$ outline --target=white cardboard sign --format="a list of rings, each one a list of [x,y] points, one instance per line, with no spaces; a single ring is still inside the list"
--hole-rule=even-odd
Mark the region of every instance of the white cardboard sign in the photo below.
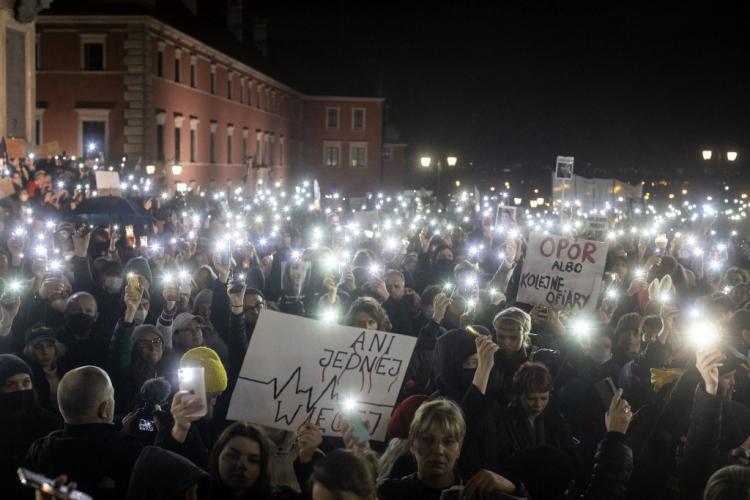
[[[523,266],[517,300],[524,303],[579,311],[592,312],[596,309],[606,259],[608,243],[586,240],[565,236],[556,236],[531,233]]]
[[[404,378],[416,341],[414,337],[338,325],[263,309],[254,332],[231,401],[228,414],[228,419],[245,421],[280,429],[295,431],[307,420],[320,427],[324,435],[333,436],[339,435],[346,402],[355,401],[355,412],[368,424],[373,439],[384,440],[389,419]]]

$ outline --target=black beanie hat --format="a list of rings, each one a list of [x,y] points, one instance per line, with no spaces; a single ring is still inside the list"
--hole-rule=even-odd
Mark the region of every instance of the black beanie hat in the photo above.
[[[19,357],[12,354],[0,354],[0,384],[4,384],[7,379],[12,376],[21,373],[25,373],[31,376],[32,372],[28,364]]]

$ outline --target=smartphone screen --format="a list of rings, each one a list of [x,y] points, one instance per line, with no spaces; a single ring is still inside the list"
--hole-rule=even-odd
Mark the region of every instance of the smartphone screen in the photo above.
[[[199,409],[190,416],[201,417],[207,415],[207,405],[205,389],[204,371],[204,367],[187,367],[178,369],[179,386],[181,391],[185,391],[189,393],[188,400],[198,400],[202,403]]]
[[[342,414],[344,421],[352,428],[352,434],[360,443],[368,442],[370,439],[370,434],[364,425],[364,421],[358,413],[352,412],[346,412]]]
[[[138,430],[142,432],[155,432],[156,428],[153,420],[143,419],[145,418],[140,418],[138,424]]]

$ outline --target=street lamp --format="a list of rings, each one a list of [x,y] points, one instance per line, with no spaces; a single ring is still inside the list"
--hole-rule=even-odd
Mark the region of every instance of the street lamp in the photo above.
[[[427,156],[424,156],[420,158],[420,162],[421,166],[425,168],[429,168],[431,165],[432,160],[431,157]]]
[[[453,167],[456,166],[457,162],[457,158],[454,156],[448,156],[446,159],[449,167]]]
[[[707,150],[702,150],[702,158],[707,161],[712,159],[712,150],[706,149]]]
[[[182,166],[178,164],[174,164],[171,168],[172,173],[174,176],[178,176],[181,175],[182,171]]]
[[[147,175],[154,175],[156,169],[155,165],[150,164],[145,166]]]
[[[736,161],[738,157],[738,153],[735,151],[729,151],[726,153],[727,159],[728,161],[732,162]]]

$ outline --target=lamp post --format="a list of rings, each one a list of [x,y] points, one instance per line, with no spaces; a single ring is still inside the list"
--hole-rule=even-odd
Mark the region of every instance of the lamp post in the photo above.
[[[442,158],[438,157],[436,164],[436,181],[435,194],[436,198],[441,199],[441,186],[442,164]],[[432,163],[432,157],[428,156],[420,156],[420,163],[421,167],[426,169],[431,167]],[[453,167],[457,166],[458,158],[455,156],[447,156],[445,159],[448,166]]]
[[[725,151],[719,150],[714,151],[713,149],[707,148],[701,150],[701,157],[704,161],[704,166],[703,170],[704,174],[710,174],[708,162],[714,160],[720,165],[726,160],[727,163],[732,164],[736,162],[739,158],[739,153],[735,150],[729,150]]]

